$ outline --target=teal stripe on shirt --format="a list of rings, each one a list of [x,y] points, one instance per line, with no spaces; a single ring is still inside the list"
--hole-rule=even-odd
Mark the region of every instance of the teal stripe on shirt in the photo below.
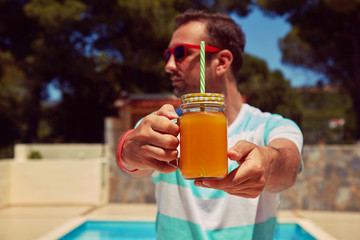
[[[284,118],[279,115],[275,114],[266,122],[264,129],[264,143],[266,143],[266,140],[271,131],[276,128],[282,126],[290,126],[300,130],[296,123],[289,119]]]
[[[228,132],[228,138],[232,137],[232,136],[241,132],[245,130],[243,129],[247,129],[247,127],[250,123],[250,114],[247,110],[242,119],[242,120],[235,129],[232,130],[234,131]]]
[[[226,192],[220,191],[213,189],[204,188],[200,187],[196,187],[194,184],[194,180],[185,180],[181,175],[179,170],[176,171],[168,174],[159,173],[153,174],[153,179],[155,184],[156,184],[160,181],[165,182],[169,184],[177,185],[182,187],[191,189],[192,192],[195,197],[203,198],[208,199],[214,199],[223,198],[227,195],[228,195]],[[228,167],[228,172],[230,172],[239,166],[237,162],[235,161],[231,161]]]
[[[273,240],[274,231],[276,224],[276,217],[269,218],[267,221],[253,225],[249,225],[215,230],[207,230],[201,229],[200,225],[184,220],[166,216],[158,212],[157,217],[156,223],[157,237],[158,240],[169,240],[167,239],[176,240],[190,239],[203,240],[221,240],[225,239],[258,240]]]
[[[155,184],[156,184],[161,181],[170,184],[175,185],[173,186],[177,188],[178,186],[191,189],[192,190],[190,190],[195,197],[209,199],[214,199],[223,198],[228,194],[225,192],[207,188],[197,187],[194,184],[194,180],[186,180],[180,175],[180,171],[178,169],[177,171],[172,173],[166,174],[159,173],[157,177],[157,174],[153,174],[153,179]]]

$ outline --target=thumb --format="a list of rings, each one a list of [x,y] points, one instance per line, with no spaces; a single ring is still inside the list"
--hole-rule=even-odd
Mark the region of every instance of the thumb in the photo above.
[[[234,146],[228,150],[227,154],[229,159],[232,160],[240,162],[243,162],[246,157],[256,146],[256,145],[250,142],[242,140],[239,140]]]
[[[179,117],[175,110],[173,106],[169,104],[166,104],[162,106],[155,114],[159,116],[162,116],[166,117],[171,120],[171,119],[175,119]]]
[[[239,152],[232,148],[233,149],[229,149],[227,154],[229,159],[231,160],[235,160],[236,161],[240,159],[241,157],[239,153]]]

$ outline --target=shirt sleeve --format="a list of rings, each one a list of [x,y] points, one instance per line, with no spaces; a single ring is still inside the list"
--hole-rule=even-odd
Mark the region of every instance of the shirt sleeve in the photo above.
[[[264,133],[264,141],[266,146],[269,143],[273,140],[279,138],[284,138],[289,140],[293,142],[296,146],[301,157],[301,155],[303,146],[303,135],[300,129],[296,123],[289,119],[286,119],[276,114],[273,118],[269,119],[265,126]],[[303,163],[302,156],[301,159],[301,166],[299,172],[301,172],[303,168]]]
[[[274,115],[274,117],[270,118],[267,122],[265,126],[264,133],[264,142],[266,146],[269,143],[273,140],[279,138],[284,138],[288,139],[294,143],[297,147],[300,154],[302,152],[303,142],[303,137],[302,133],[300,129],[297,125],[296,123],[289,119],[284,118],[279,115]]]

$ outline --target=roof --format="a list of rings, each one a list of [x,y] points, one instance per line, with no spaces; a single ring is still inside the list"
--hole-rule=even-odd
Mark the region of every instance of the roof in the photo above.
[[[174,106],[175,107],[179,107],[181,103],[181,100],[173,95],[174,94],[131,94],[127,96],[120,98],[115,101],[114,106],[120,108],[129,105],[132,107],[148,108],[151,107],[159,107],[165,104],[170,104]]]

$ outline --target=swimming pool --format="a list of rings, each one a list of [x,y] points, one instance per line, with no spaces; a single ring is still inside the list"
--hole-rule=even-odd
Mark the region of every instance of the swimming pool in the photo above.
[[[155,222],[127,221],[94,221],[90,220],[85,222],[59,239],[60,240],[111,240],[115,239],[130,240],[140,239],[145,240],[156,240]],[[276,227],[274,240],[317,240],[297,224],[295,223],[278,223]]]

